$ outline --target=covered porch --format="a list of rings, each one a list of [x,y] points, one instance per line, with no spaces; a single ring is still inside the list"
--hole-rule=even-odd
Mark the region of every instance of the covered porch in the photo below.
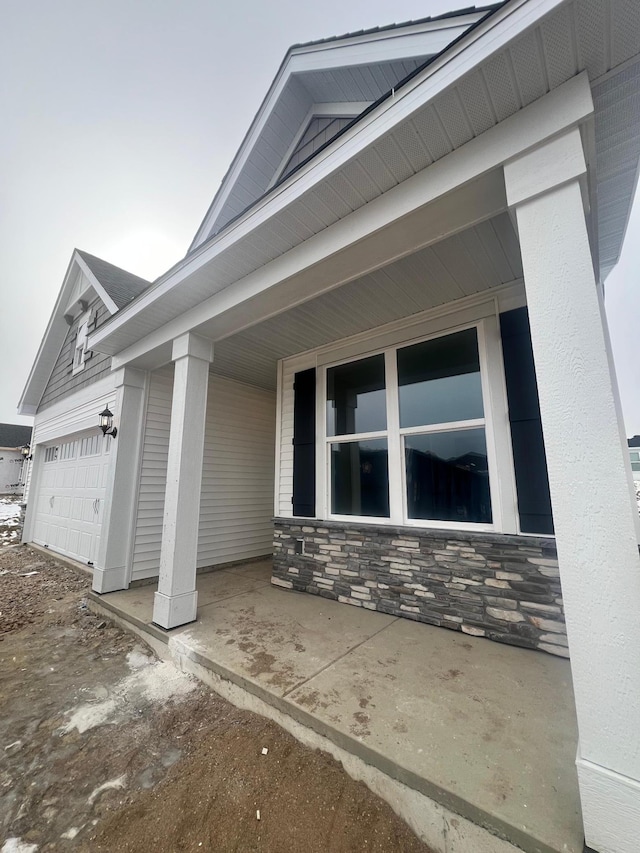
[[[583,836],[575,763],[577,731],[569,662],[544,653],[516,648],[271,586],[271,561],[257,561],[198,576],[199,602],[196,622],[168,634],[152,624],[154,584],[91,598],[90,606],[135,632],[164,656],[201,678],[234,702],[272,717],[306,743],[332,752],[356,776],[386,798],[433,850],[471,850],[475,853],[508,853],[516,847],[532,853],[583,853]]]
[[[398,648],[428,634],[457,651],[469,645],[498,668],[482,695],[465,681],[458,701],[494,708],[500,720],[520,686],[497,683],[529,659],[568,675],[567,662],[475,639],[497,621],[518,628],[494,631],[507,644],[522,636],[569,655],[581,738],[577,760],[587,840],[603,851],[620,824],[625,838],[637,839],[638,754],[628,749],[629,731],[636,730],[637,680],[638,518],[632,501],[629,463],[623,443],[594,242],[598,229],[588,195],[594,175],[593,98],[587,75],[580,74],[376,197],[347,203],[353,185],[347,180],[321,187],[302,202],[268,218],[270,199],[197,249],[92,338],[91,345],[111,354],[119,377],[118,438],[94,588],[103,595],[144,596],[146,613],[140,622],[178,631],[162,642],[178,649],[181,635],[197,631],[204,584],[215,584],[217,575],[197,576],[197,568],[226,562],[203,557],[201,489],[209,460],[227,465],[230,446],[253,419],[253,408],[232,409],[216,383],[231,383],[272,396],[275,457],[262,453],[275,479],[271,509],[261,519],[286,519],[287,564],[280,563],[282,613],[268,617],[286,645],[298,629],[284,617],[286,610],[341,613],[337,620],[377,619],[383,633],[398,634]],[[442,374],[476,376],[483,406],[474,413],[403,425],[398,406],[401,349],[471,330],[464,370]],[[481,465],[486,488],[469,490],[470,501],[450,500],[443,515],[411,514],[404,463],[408,435],[417,437],[411,450],[426,455],[424,435],[465,432],[481,436],[458,469]],[[522,400],[508,395],[506,371],[515,365],[516,378],[533,370],[537,416],[521,405],[519,424],[537,419],[543,430],[554,526],[557,557],[528,536],[550,532],[533,528],[522,497],[531,477],[518,480],[512,415]],[[158,589],[120,593],[131,581],[131,556],[143,485],[140,461],[153,377],[168,369],[173,378],[164,430],[164,470],[147,484],[159,538],[150,573],[158,575]],[[325,383],[330,368],[372,356],[383,360],[385,379],[372,378],[371,392],[387,394],[386,421],[375,429],[327,428]],[[395,598],[409,620],[420,615],[414,598],[440,601],[430,582],[442,583],[448,598],[471,602],[450,615],[459,634],[396,620],[396,612],[363,613],[373,603],[363,568],[377,576],[387,560],[390,574],[403,579]],[[336,512],[331,454],[351,441],[388,455],[387,480],[366,513],[357,511],[355,494],[383,456],[345,454],[344,476],[362,477]],[[296,376],[314,371],[306,414],[305,491],[296,506]],[[333,560],[342,547],[336,542],[312,543],[323,521],[347,522],[355,515],[362,526],[354,540],[368,559]],[[444,527],[465,571],[449,577],[424,559],[426,528]],[[416,721],[432,701],[441,701],[457,714],[451,693],[465,667],[452,661],[448,680],[426,670],[427,693],[414,696]],[[504,315],[526,308],[530,366],[505,358]],[[228,491],[253,470],[246,445],[235,454],[225,488],[209,490],[216,507],[216,535],[230,529],[225,514]],[[536,719],[545,723],[521,738],[534,753],[547,751],[557,695]],[[368,705],[348,713],[321,698],[318,714],[349,721],[338,739],[352,737],[353,713],[366,717]],[[391,528],[409,528],[404,534],[373,549],[365,527],[382,519]],[[351,608],[325,600],[335,577],[350,574],[363,583],[349,583]],[[209,604],[217,656],[234,596],[221,607]],[[206,443],[209,416],[234,411],[215,442]],[[371,650],[366,668],[376,666],[375,632],[337,656]],[[296,595],[299,557],[319,595]],[[557,777],[548,772],[521,778],[522,790],[535,791]],[[494,559],[475,544],[462,548],[476,530],[481,545],[517,548]],[[566,774],[573,775],[575,738],[567,738],[568,752],[556,747]],[[459,777],[474,779],[475,798],[496,782],[475,777],[465,765]],[[554,791],[539,812],[547,825],[559,804]],[[424,751],[400,732],[392,750]],[[470,763],[481,759],[485,727],[469,752]],[[568,647],[554,641],[564,607]],[[537,708],[535,691],[518,699],[518,708]],[[534,584],[518,570],[525,563],[540,572]],[[316,629],[333,644],[332,626],[321,620]],[[304,218],[328,221],[309,236]],[[440,716],[423,739],[451,723]],[[523,746],[511,740],[508,751],[512,763]],[[305,677],[321,680],[327,661]],[[252,594],[272,598],[277,592],[266,586]],[[321,644],[311,637],[300,644],[306,651]],[[302,683],[297,675],[277,700]],[[362,665],[354,656],[346,680]],[[525,603],[510,594],[520,583]],[[234,614],[239,632],[248,614]],[[449,790],[437,773],[434,789]],[[311,566],[311,558],[326,564],[326,572]],[[527,826],[527,820],[510,817],[510,825]],[[419,772],[403,766],[397,778]],[[242,636],[228,635],[230,650]],[[388,161],[376,155],[380,173]],[[140,628],[157,639],[160,630]],[[237,530],[252,532],[246,519]],[[432,563],[448,562],[440,552]]]

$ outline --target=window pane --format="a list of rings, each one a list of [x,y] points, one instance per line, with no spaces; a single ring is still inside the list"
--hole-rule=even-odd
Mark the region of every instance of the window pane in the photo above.
[[[386,430],[386,402],[384,364],[384,355],[378,355],[336,367],[327,370],[327,434],[333,436]]]
[[[400,349],[397,353],[401,428],[483,418],[483,407],[477,337],[476,329],[471,329]]]
[[[331,445],[331,493],[333,514],[381,517],[389,517],[389,498],[387,444],[386,438],[356,442],[335,443]]]
[[[405,451],[407,480],[408,516],[413,519],[488,523],[492,521],[485,433],[483,428],[422,435],[405,436]]]

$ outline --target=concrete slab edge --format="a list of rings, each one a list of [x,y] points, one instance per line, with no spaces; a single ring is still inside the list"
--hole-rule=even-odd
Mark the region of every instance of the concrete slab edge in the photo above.
[[[42,555],[48,557],[61,564],[76,571],[81,574],[85,575],[91,579],[93,576],[93,572],[92,568],[66,556],[34,543],[28,542],[23,544],[30,549],[37,552]]]
[[[357,740],[325,724],[284,697],[275,696],[258,683],[246,678],[207,658],[187,643],[188,633],[171,634],[122,612],[95,593],[89,593],[88,605],[94,612],[111,619],[123,629],[133,633],[149,645],[161,659],[170,660],[184,672],[191,673],[237,707],[249,710],[271,719],[308,747],[321,749],[340,761],[351,777],[364,782],[373,792],[382,797],[419,837],[438,853],[560,853],[560,851],[532,837],[527,832],[502,821],[399,765]]]

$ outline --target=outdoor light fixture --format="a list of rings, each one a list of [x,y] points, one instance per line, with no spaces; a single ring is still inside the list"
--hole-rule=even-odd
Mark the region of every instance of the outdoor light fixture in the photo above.
[[[32,459],[32,456],[30,450],[30,444],[25,444],[19,448],[22,455],[25,460],[28,461]]]
[[[114,438],[117,436],[117,428],[113,426],[113,414],[107,406],[99,415],[99,426],[103,433],[103,435],[109,435]]]

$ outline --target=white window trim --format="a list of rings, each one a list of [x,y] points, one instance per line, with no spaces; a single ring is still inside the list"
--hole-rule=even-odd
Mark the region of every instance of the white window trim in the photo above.
[[[330,352],[317,362],[316,392],[316,495],[317,517],[322,520],[421,528],[484,532],[520,533],[504,374],[497,316],[497,303],[490,315],[420,334],[416,328],[405,328],[405,334],[394,335],[395,340],[373,349],[374,340],[362,341],[360,347],[350,348],[349,354],[332,361]],[[491,524],[483,523],[414,519],[407,517],[406,468],[402,451],[405,435],[450,431],[471,428],[485,428],[492,516]],[[475,327],[477,333],[484,418],[400,429],[398,389],[395,353],[403,347],[452,334]],[[337,442],[362,441],[377,438],[387,439],[390,517],[377,517],[332,514],[330,510],[330,445]],[[387,430],[342,436],[328,436],[326,426],[326,379],[327,369],[378,354],[384,354],[387,410]]]
[[[85,362],[89,332],[88,327],[92,311],[88,310],[78,318],[78,327],[73,350],[73,356],[72,375],[75,375],[85,369]],[[79,360],[77,360],[79,350],[80,354]]]

